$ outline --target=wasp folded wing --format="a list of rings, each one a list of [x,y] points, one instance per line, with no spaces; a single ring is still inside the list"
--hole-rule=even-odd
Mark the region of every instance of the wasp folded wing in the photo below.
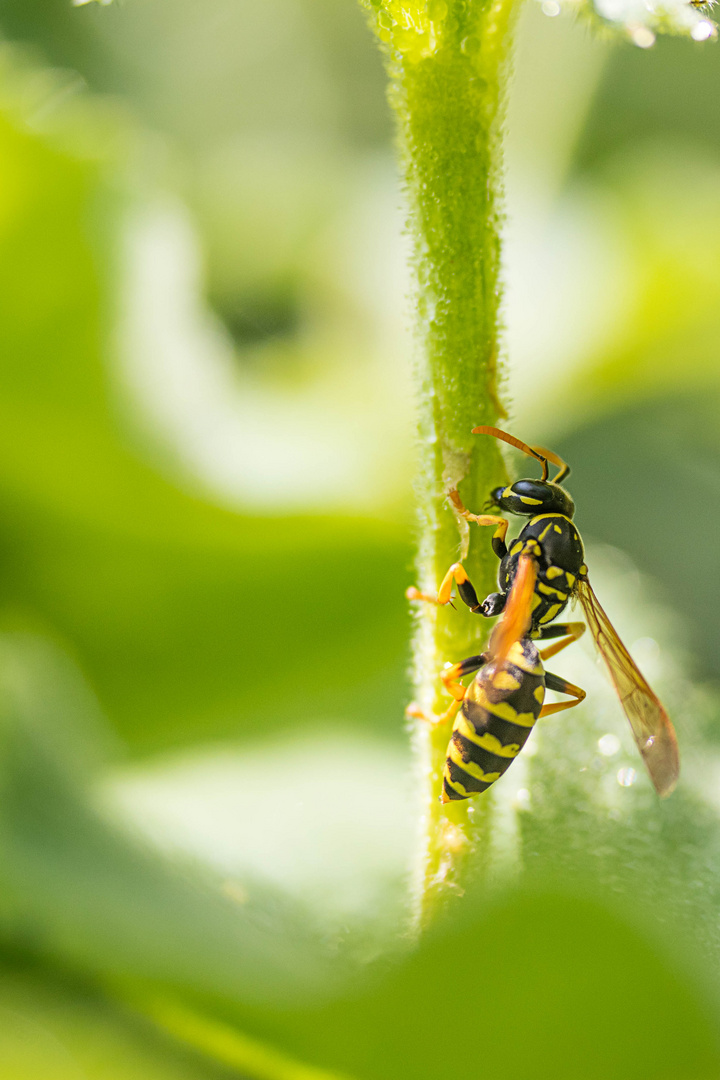
[[[622,642],[596,597],[588,581],[585,577],[579,581],[578,593],[589,628],[605,664],[630,724],[636,742],[658,795],[664,798],[674,790],[679,776],[679,754],[674,728],[664,708],[650,687]]]
[[[528,555],[521,555],[518,561],[518,567],[502,617],[492,634],[489,647],[493,662],[499,668],[504,664],[513,645],[526,635],[531,626],[533,605],[538,570],[536,559]]]

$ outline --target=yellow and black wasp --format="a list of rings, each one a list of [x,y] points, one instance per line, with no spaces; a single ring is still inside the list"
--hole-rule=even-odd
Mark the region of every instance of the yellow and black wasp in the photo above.
[[[578,598],[597,647],[609,673],[656,791],[662,797],[671,794],[678,780],[679,762],[676,735],[667,713],[630,656],[590,586],[581,537],[573,522],[574,501],[559,483],[569,475],[569,466],[549,450],[531,447],[496,427],[480,426],[472,433],[491,435],[519,449],[542,464],[541,480],[526,478],[491,493],[489,506],[530,519],[509,548],[505,542],[509,521],[499,515],[469,513],[456,491],[449,492],[456,511],[469,522],[496,526],[491,545],[499,559],[498,590],[481,602],[461,563],[452,564],[434,597],[413,588],[407,590],[407,598],[445,605],[450,602],[454,581],[460,598],[474,612],[489,617],[501,614],[485,653],[461,661],[442,672],[441,679],[454,700],[440,721],[455,718],[443,776],[442,802],[467,799],[485,790],[503,774],[522,748],[538,718],[576,706],[585,696],[584,690],[545,670],[542,663],[579,638],[586,628],[582,622],[554,623],[571,598]],[[546,688],[569,696],[572,700],[544,705]],[[555,638],[560,639],[540,653],[535,642]],[[459,680],[472,672],[478,672],[467,689]],[[550,462],[559,469],[552,481],[548,479]]]

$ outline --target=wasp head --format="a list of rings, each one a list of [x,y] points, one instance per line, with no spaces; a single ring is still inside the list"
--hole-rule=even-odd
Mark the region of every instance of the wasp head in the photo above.
[[[541,514],[558,513],[569,518],[573,517],[575,509],[573,499],[562,487],[549,481],[530,479],[521,479],[507,487],[494,489],[491,494],[492,505],[511,513],[518,515],[535,516]]]

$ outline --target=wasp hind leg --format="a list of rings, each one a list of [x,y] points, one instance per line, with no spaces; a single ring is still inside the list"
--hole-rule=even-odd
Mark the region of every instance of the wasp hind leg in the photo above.
[[[434,725],[448,723],[457,713],[461,707],[466,693],[466,688],[459,680],[466,675],[477,671],[489,661],[490,655],[486,653],[468,658],[444,669],[440,676],[445,688],[454,700],[446,711],[440,716],[428,717],[416,703],[411,703],[406,710],[406,716],[423,720]]]
[[[540,640],[546,640],[554,638],[561,638],[556,643],[540,652],[540,658],[544,661],[556,655],[565,648],[581,637],[586,628],[583,622],[572,622],[570,623],[559,623],[543,627],[538,636]],[[571,696],[574,700],[547,704],[541,709],[540,718],[575,707],[586,697],[586,692],[563,678],[546,671],[545,676],[546,689]]]
[[[462,699],[453,701],[445,712],[439,716],[435,715],[429,716],[414,702],[410,703],[405,710],[405,716],[410,719],[418,719],[434,727],[446,724],[453,720],[462,705]]]
[[[586,696],[586,692],[582,689],[562,678],[549,672],[545,672],[545,683],[546,689],[571,696],[574,700],[559,702],[543,705],[538,718],[542,718],[574,707],[581,703]]]

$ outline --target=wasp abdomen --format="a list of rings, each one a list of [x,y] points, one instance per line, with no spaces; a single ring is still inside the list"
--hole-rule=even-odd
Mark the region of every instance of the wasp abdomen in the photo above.
[[[528,637],[515,644],[507,662],[498,668],[492,661],[482,668],[468,689],[460,712],[456,718],[445,764],[443,783],[443,802],[466,799],[484,791],[504,773],[523,747],[539,715],[544,699],[544,672],[536,646]]]

